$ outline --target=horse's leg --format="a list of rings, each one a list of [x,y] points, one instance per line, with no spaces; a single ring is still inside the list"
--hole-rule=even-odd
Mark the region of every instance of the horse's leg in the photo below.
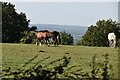
[[[53,42],[54,47],[55,45],[55,38],[52,38]]]
[[[113,41],[109,40],[109,47],[112,47],[112,42]]]
[[[47,43],[48,41],[47,46],[50,46],[50,41],[48,37],[46,40]]]
[[[41,42],[40,41],[39,46],[42,46]]]
[[[40,42],[42,42],[40,38],[39,41],[39,46],[42,46],[42,43]]]
[[[48,38],[45,38],[45,41],[47,47],[48,45]]]
[[[111,41],[109,41],[109,47],[111,47]]]
[[[110,40],[110,47],[113,48],[114,48],[115,42],[114,44],[114,40]]]
[[[58,39],[56,37],[56,44],[58,47]]]
[[[37,42],[37,38],[36,41],[36,46],[38,43]]]
[[[56,46],[56,38],[54,38],[54,46]]]
[[[38,41],[38,37],[36,40],[36,43],[37,47],[39,42]]]
[[[57,46],[57,38],[55,38],[55,46]]]
[[[116,48],[116,41],[114,39],[114,48]]]
[[[44,48],[45,44],[46,39],[44,37],[43,39],[43,46]]]
[[[47,41],[47,37],[45,40],[45,44],[48,45]]]
[[[56,37],[55,40],[55,46],[58,46],[58,41]]]
[[[42,46],[41,39],[39,45],[40,46]]]
[[[39,40],[39,46],[42,46],[43,42],[41,37]]]
[[[114,41],[112,39],[111,43],[113,49],[114,47]]]

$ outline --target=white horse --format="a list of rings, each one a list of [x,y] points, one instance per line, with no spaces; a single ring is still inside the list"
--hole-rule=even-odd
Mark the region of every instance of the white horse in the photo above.
[[[112,47],[116,48],[116,35],[113,33],[109,33],[108,36],[109,43],[109,47]]]

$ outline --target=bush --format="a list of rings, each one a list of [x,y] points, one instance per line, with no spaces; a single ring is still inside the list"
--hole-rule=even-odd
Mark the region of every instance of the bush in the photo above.
[[[51,62],[46,65],[44,65],[44,66],[40,64],[41,62],[46,60],[50,58],[51,57],[47,57],[39,61],[28,69],[24,68],[30,63],[32,63],[30,62],[34,60],[40,55],[37,55],[24,64],[21,68],[13,69],[10,67],[6,68],[2,70],[3,74],[2,75],[2,80],[54,80],[69,79],[67,80],[72,79],[76,79],[83,80],[81,79],[90,80],[94,80],[99,79],[108,80],[114,76],[110,75],[113,73],[109,71],[113,71],[112,69],[112,65],[110,65],[109,60],[108,54],[105,54],[104,57],[105,57],[105,61],[103,62],[97,62],[96,59],[96,54],[92,59],[92,63],[90,64],[91,68],[91,72],[87,73],[89,72],[84,72],[82,68],[78,65],[68,66],[68,65],[70,62],[71,57],[65,57],[65,56],[57,60]],[[56,66],[54,66],[51,68],[48,66],[59,62],[62,61],[64,61]],[[73,70],[71,69],[75,69],[74,68],[78,70]]]
[[[73,36],[70,34],[64,31],[60,33],[61,37],[61,44],[64,45],[72,45],[73,43]]]
[[[118,47],[120,47],[120,38],[117,43]]]
[[[32,61],[38,57],[38,55],[37,55],[31,59],[27,62],[20,68],[17,68],[19,69],[13,71],[11,67],[10,69],[10,67],[3,70],[2,69],[3,73],[3,77],[2,80],[51,80],[58,79],[57,75],[62,74],[63,74],[64,69],[62,68],[67,67],[68,63],[69,63],[70,57],[69,58],[65,57],[62,58],[55,61],[49,63],[45,66],[43,66],[39,63],[41,62],[50,58],[51,57],[47,57],[42,60],[41,60],[37,62],[35,62],[37,63],[28,69],[25,69],[26,66]],[[58,65],[59,66],[54,66],[51,70],[51,68],[48,69],[47,67],[52,64],[56,64],[55,63],[60,61],[63,60],[63,63]],[[12,76],[12,78],[5,78],[8,76]]]
[[[21,38],[20,43],[28,44],[35,43],[35,32],[31,31],[24,31],[23,36],[25,37]]]

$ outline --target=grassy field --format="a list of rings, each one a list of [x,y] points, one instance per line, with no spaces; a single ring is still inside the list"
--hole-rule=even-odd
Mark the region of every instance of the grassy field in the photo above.
[[[2,66],[3,68],[8,67],[15,67],[17,66],[22,67],[24,64],[25,63],[35,56],[39,54],[39,56],[26,67],[29,67],[34,64],[38,61],[44,59],[42,58],[50,57],[50,58],[40,63],[43,65],[47,65],[46,64],[57,59],[59,59],[63,57],[64,56],[72,57],[71,58],[71,60],[68,66],[79,65],[81,65],[79,66],[85,70],[83,71],[89,72],[90,70],[90,66],[89,66],[92,62],[92,58],[96,53],[97,55],[97,59],[98,63],[100,61],[104,61],[105,59],[104,55],[107,53],[109,54],[109,60],[111,65],[112,63],[115,75],[115,77],[117,77],[118,71],[118,49],[115,49],[107,47],[95,47],[79,46],[70,46],[64,45],[66,46],[61,45],[57,47],[52,46],[48,47],[43,47],[37,46],[33,44],[15,44],[3,43],[2,46]],[[56,64],[58,63],[54,64],[54,65],[58,65]],[[51,66],[52,68],[52,65]]]

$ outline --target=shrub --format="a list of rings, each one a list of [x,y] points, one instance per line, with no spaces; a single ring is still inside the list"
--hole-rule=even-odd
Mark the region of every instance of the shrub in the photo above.
[[[10,67],[6,68],[2,70],[3,74],[2,75],[2,80],[53,80],[70,79],[78,79],[83,80],[81,79],[90,80],[97,80],[99,79],[108,80],[114,76],[110,75],[112,74],[109,70],[113,71],[111,65],[109,63],[109,59],[108,54],[103,55],[105,56],[105,61],[103,62],[97,62],[96,59],[96,55],[92,57],[92,63],[90,64],[91,68],[91,72],[89,74],[88,72],[84,72],[80,65],[78,65],[68,66],[68,65],[70,62],[71,57],[67,57],[65,56],[61,58],[51,62],[46,65],[44,65],[44,66],[40,64],[41,62],[46,60],[50,58],[51,57],[47,57],[37,62],[34,65],[27,69],[25,67],[39,56],[40,55],[37,55],[24,64],[21,68],[13,69]],[[63,62],[57,65],[50,68],[49,66],[58,62],[61,62],[62,60]],[[78,70],[73,70],[71,69],[75,68]]]
[[[60,33],[61,37],[61,44],[64,45],[72,45],[73,43],[73,36],[70,34],[64,31]]]
[[[20,43],[28,44],[35,43],[35,32],[31,31],[25,31],[23,34],[23,38],[21,38]]]

